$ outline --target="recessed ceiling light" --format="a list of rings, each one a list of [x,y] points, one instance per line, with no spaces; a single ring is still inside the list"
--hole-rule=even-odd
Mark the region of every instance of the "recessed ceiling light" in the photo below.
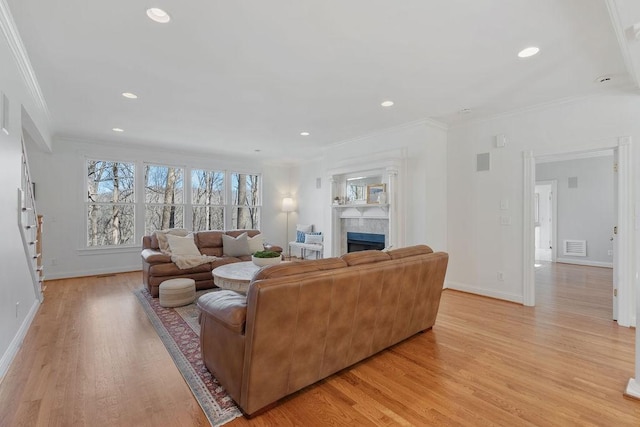
[[[383,101],[380,105],[384,107],[390,107],[394,105],[394,102],[389,100],[385,100],[387,101]]]
[[[124,130],[120,128],[115,127],[111,129],[115,132],[124,132]]]
[[[310,134],[309,132],[305,131],[304,131],[299,134],[302,136],[309,136]]]
[[[168,13],[161,9],[157,8],[151,8],[146,11],[148,17],[152,20],[159,23],[168,23],[171,19]]]
[[[122,92],[122,96],[129,99],[136,99],[139,97],[136,94],[128,92],[124,92],[123,94]]]
[[[523,58],[525,58],[530,57],[535,55],[541,50],[537,47],[533,46],[532,47],[528,47],[522,50],[518,53],[518,57]]]

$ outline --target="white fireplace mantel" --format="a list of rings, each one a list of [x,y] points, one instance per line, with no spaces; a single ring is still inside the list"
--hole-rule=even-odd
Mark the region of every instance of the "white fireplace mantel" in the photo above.
[[[399,207],[404,206],[403,181],[405,160],[403,156],[397,156],[398,152],[395,152],[396,156],[391,156],[387,153],[378,153],[366,158],[347,160],[335,168],[328,171],[328,179],[331,186],[329,203],[330,233],[327,246],[332,252],[326,256],[341,256],[345,250],[346,235],[342,226],[347,221],[357,219],[368,221],[383,221],[387,239],[385,243],[386,247],[404,247],[404,222],[400,214],[403,210]],[[386,184],[387,204],[347,204],[337,205],[332,203],[334,197],[344,195],[344,188],[346,188],[346,178],[355,176],[380,176],[382,183]]]

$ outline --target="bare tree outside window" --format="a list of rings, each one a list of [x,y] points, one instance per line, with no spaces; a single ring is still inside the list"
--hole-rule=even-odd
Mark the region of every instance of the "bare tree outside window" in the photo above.
[[[260,229],[260,223],[259,176],[246,174],[234,173],[231,175],[232,183],[232,229]]]
[[[134,191],[135,175],[135,167],[133,163],[107,161],[89,160],[87,164],[87,246],[98,246],[123,245],[134,243],[135,233],[134,209],[135,203]]]
[[[191,175],[192,199],[192,228],[194,231],[209,230],[224,230],[224,188],[225,176],[224,172],[220,172],[203,170],[192,170]]]
[[[183,169],[168,166],[146,165],[145,170],[145,233],[149,234],[156,230],[172,228],[180,228],[184,227],[184,200]]]

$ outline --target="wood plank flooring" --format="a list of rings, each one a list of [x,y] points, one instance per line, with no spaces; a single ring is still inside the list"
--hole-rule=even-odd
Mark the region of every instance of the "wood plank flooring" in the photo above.
[[[254,419],[237,418],[227,426],[348,425],[574,426],[640,426],[640,402],[622,397],[628,379],[634,375],[634,330],[620,327],[610,319],[610,301],[586,283],[605,281],[600,270],[586,271],[582,268],[558,266],[537,269],[538,306],[534,308],[453,291],[445,290],[435,327],[373,357],[284,399],[279,405]],[[0,385],[0,426],[203,426],[209,424],[131,291],[141,284],[141,273],[128,273],[111,276],[48,281],[46,297],[12,367]],[[554,292],[566,300],[553,298]],[[570,285],[555,289],[562,282]]]

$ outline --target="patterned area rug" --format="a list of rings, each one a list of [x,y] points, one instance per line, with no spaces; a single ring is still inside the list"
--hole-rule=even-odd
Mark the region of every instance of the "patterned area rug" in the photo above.
[[[201,356],[199,337],[200,329],[198,322],[198,309],[195,303],[183,307],[171,308],[165,308],[160,306],[158,298],[153,298],[146,288],[138,288],[134,292],[173,359],[178,368],[210,422],[212,426],[220,426],[243,415],[219,383],[206,368]],[[203,294],[215,290],[197,291],[197,297]]]

